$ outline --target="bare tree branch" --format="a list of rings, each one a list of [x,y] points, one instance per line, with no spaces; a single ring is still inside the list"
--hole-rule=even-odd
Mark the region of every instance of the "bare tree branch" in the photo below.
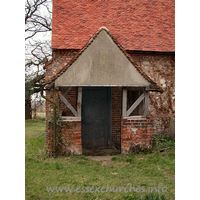
[[[33,34],[25,38],[25,40],[26,40],[33,37],[35,35],[36,35],[37,32],[34,32]]]
[[[26,0],[25,11],[25,24],[27,23],[28,19],[32,17],[35,12],[37,11],[39,6],[43,4],[43,3],[47,1],[48,0],[34,0],[32,6],[30,2],[33,2],[29,0]]]
[[[43,66],[50,60],[52,56],[52,52],[50,46],[50,37],[49,39],[50,34],[46,34],[51,32],[51,18],[52,14],[51,9],[51,0],[26,0],[25,5],[25,43],[26,47],[25,66],[25,105],[27,113],[29,113],[27,119],[31,117],[30,113],[31,109],[31,101],[32,95],[39,92],[43,82],[45,81],[45,76]]]
[[[25,9],[25,29],[26,35],[25,40],[27,40],[33,37],[38,33],[43,32],[47,32],[52,30],[51,27],[51,17],[52,13],[49,8],[51,5],[48,0],[26,0]],[[41,9],[42,7],[40,6],[43,6],[42,12]]]
[[[37,66],[39,72],[39,68],[38,67],[42,66],[47,63],[49,59],[50,60],[52,55],[51,54],[50,48],[49,44],[48,44],[37,42],[34,44],[33,45],[30,41],[29,44],[31,48],[30,52],[29,57],[27,55],[26,60],[26,67]]]

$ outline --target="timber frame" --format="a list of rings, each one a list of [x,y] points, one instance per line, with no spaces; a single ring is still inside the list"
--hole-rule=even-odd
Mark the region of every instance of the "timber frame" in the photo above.
[[[122,118],[124,119],[143,118],[148,118],[148,109],[149,99],[148,88],[142,87],[122,87]],[[65,97],[68,94],[72,87],[66,87],[66,88],[63,94],[60,91],[60,99],[69,109],[73,114],[75,116],[61,116],[61,119],[64,121],[79,121],[81,120],[81,116],[82,98],[82,87],[78,87],[77,104],[77,108],[75,109]],[[127,92],[128,90],[137,91],[143,91],[143,92],[138,98],[130,107],[131,108],[127,109]],[[143,115],[130,116],[131,114],[138,106],[144,99],[144,111]],[[59,113],[61,114],[61,112],[59,109]],[[59,108],[60,110],[60,105]]]
[[[70,120],[75,121],[80,121],[81,119],[81,114],[82,98],[82,87],[78,87],[77,105],[77,107],[75,110],[74,108],[65,97],[69,92],[71,89],[71,87],[67,87],[63,95],[60,91],[60,99],[69,109],[73,114],[75,116],[61,116],[61,118],[64,122],[66,119],[66,121]],[[61,114],[61,112],[59,109],[59,113]],[[59,108],[60,110],[60,105]]]
[[[133,87],[131,88],[123,87],[122,98],[122,115],[123,119],[141,118],[148,118],[148,108],[149,100],[148,90],[147,86],[145,89],[143,88],[133,88]],[[144,91],[139,97],[131,106],[127,111],[127,92],[128,88],[130,90],[137,91],[135,90],[140,90],[142,91],[144,89]],[[145,104],[144,102],[144,114],[139,116],[130,116],[130,115],[135,109],[144,99]]]

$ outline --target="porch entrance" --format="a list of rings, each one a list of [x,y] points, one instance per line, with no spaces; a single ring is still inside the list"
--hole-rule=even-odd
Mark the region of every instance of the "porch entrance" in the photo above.
[[[104,149],[111,147],[111,139],[112,141],[111,134],[111,88],[109,87],[83,87],[82,92],[82,112],[81,116],[82,142],[83,154],[90,154],[95,150]]]

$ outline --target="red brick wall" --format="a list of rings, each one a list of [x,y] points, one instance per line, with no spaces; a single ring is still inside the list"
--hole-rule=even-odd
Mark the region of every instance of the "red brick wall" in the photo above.
[[[70,121],[66,122],[63,122],[62,125],[61,131],[63,135],[64,141],[64,149],[63,149],[66,153],[70,151],[72,153],[78,155],[82,154],[82,150],[81,133],[81,121]]]
[[[54,136],[53,129],[50,125],[49,123],[52,122],[53,124],[53,104],[48,101],[46,101],[46,145],[48,146],[48,150],[50,154],[53,152],[53,144]],[[52,101],[56,102],[57,106],[59,106],[58,92],[56,90],[52,89],[51,90],[47,90],[46,92],[46,96],[47,98],[52,100]],[[58,108],[57,111],[58,113]]]
[[[120,145],[121,125],[122,107],[122,88],[114,87],[112,89],[112,140],[115,146],[119,149],[120,149]]]
[[[82,150],[81,133],[81,121],[70,121],[66,122],[65,121],[61,122],[61,125],[57,125],[56,136],[56,143],[57,147],[62,147],[59,149],[59,153],[57,151],[57,154],[67,155],[71,153],[74,154],[78,155],[82,154]],[[48,148],[48,153],[52,155],[54,152],[54,133],[53,124],[49,122],[47,122],[46,139],[46,144]]]
[[[153,144],[154,130],[153,126],[154,122],[154,120],[152,119],[128,119],[122,119],[121,122],[121,153],[125,153],[125,154],[130,152],[132,147],[136,146],[134,145],[138,145],[142,148],[151,148]]]
[[[48,122],[46,122],[46,132],[45,143],[47,147],[49,155],[53,155],[54,151],[54,134],[53,127],[50,126]]]

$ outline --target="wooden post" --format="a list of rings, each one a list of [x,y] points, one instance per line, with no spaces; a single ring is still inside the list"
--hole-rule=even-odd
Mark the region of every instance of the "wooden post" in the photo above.
[[[59,106],[58,111],[60,116],[62,116],[61,107],[61,102],[59,98]]]
[[[127,116],[127,88],[123,88],[123,92],[122,105],[122,116],[125,117]]]
[[[78,87],[78,91],[77,104],[77,116],[80,117],[81,117],[81,113],[82,101],[82,87]]]
[[[149,98],[148,91],[145,91],[145,106],[144,113],[145,117],[148,117],[148,110]]]

